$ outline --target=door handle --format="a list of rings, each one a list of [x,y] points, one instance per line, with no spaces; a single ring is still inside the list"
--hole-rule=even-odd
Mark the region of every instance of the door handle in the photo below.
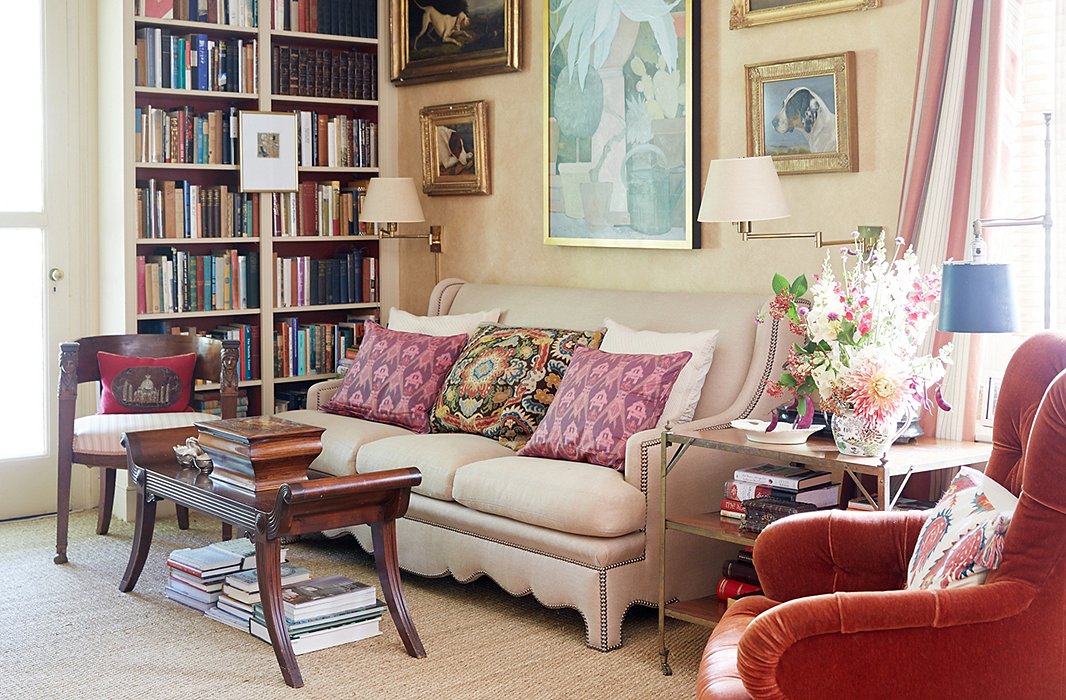
[[[48,275],[50,279],[55,282],[61,281],[64,277],[64,273],[61,269],[57,268],[50,268]]]

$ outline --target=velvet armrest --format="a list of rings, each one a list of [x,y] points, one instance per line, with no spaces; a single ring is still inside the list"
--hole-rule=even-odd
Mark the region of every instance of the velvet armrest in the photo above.
[[[766,597],[782,602],[797,598],[841,591],[899,590],[905,583],[908,562],[927,515],[923,511],[857,512],[834,510],[790,516],[774,523],[759,534],[754,551],[755,566]]]
[[[1019,580],[1003,579],[989,584],[950,590],[938,590],[838,593],[794,600],[772,608],[752,621],[739,643],[737,662],[739,675],[753,698],[844,697],[855,690],[856,679],[862,677],[863,686],[877,689],[881,680],[869,674],[887,673],[895,677],[904,670],[899,666],[920,660],[925,667],[940,668],[960,654],[966,654],[976,675],[984,662],[980,657],[998,654],[989,638],[996,633],[986,626],[1022,613],[1032,603],[1035,588]],[[930,695],[931,688],[943,683],[946,676],[933,673],[914,681],[924,688],[910,687],[914,697],[944,697],[942,690]],[[984,697],[1002,697],[986,688],[981,688]],[[825,670],[824,659],[834,659],[831,672]]]

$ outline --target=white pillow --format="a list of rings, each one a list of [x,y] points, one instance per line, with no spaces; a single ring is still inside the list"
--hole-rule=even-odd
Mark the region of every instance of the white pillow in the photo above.
[[[990,571],[998,567],[1005,534],[1018,499],[1005,488],[979,471],[964,466],[958,473],[929,516],[923,527],[909,563],[907,590],[963,587],[983,583]]]
[[[486,311],[466,314],[433,316],[417,316],[397,308],[393,307],[389,310],[388,330],[415,333],[433,336],[448,336],[463,333],[470,335],[481,322],[497,323],[501,313],[500,309],[496,308]]]
[[[667,426],[692,421],[713,356],[719,331],[711,330],[696,332],[664,333],[653,331],[638,331],[610,319],[605,319],[606,333],[599,349],[607,353],[626,354],[665,354],[686,351],[692,352],[692,356],[677,378],[656,427],[661,429]]]

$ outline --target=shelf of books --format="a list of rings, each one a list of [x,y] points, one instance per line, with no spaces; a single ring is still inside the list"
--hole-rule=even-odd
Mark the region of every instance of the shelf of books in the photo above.
[[[241,414],[257,415],[297,407],[312,382],[335,376],[338,362],[354,352],[366,320],[380,318],[379,240],[358,222],[358,206],[369,179],[378,174],[378,2],[374,0],[125,0],[100,11],[100,44],[105,68],[110,61],[123,84],[105,89],[101,101],[101,150],[119,155],[100,187],[106,246],[122,232],[125,253],[120,260],[103,262],[103,274],[120,276],[125,287],[123,321],[120,325],[123,332],[196,334],[240,340],[243,350],[239,370]],[[245,110],[295,113],[298,125],[298,188],[296,192],[240,192],[239,113]],[[217,403],[217,386],[196,393],[196,405],[211,411]]]

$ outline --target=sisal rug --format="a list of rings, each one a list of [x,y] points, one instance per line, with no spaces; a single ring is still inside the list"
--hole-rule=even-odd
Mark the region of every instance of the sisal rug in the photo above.
[[[196,699],[268,700],[273,698],[418,699],[568,699],[609,697],[635,700],[694,697],[697,662],[708,634],[706,628],[667,619],[667,638],[674,675],[666,678],[659,671],[656,612],[642,607],[631,608],[623,627],[625,645],[606,654],[585,647],[583,622],[576,610],[543,608],[530,596],[515,598],[484,577],[468,584],[403,574],[407,602],[428,656],[420,660],[408,657],[388,615],[383,618],[381,636],[296,657],[306,685],[300,690],[285,686],[269,645],[163,598],[165,557],[174,548],[200,546],[220,537],[217,522],[193,514],[190,531],[179,531],[173,518],[160,514],[149,559],[134,592],[124,595],[116,589],[130,552],[133,525],[115,520],[108,536],[95,535],[95,511],[72,514],[68,565],[53,565],[55,517],[0,523],[0,624],[0,696],[5,698]],[[311,569],[312,575],[341,574],[376,585],[372,559],[348,536],[334,540],[312,540],[289,544],[289,560]]]

